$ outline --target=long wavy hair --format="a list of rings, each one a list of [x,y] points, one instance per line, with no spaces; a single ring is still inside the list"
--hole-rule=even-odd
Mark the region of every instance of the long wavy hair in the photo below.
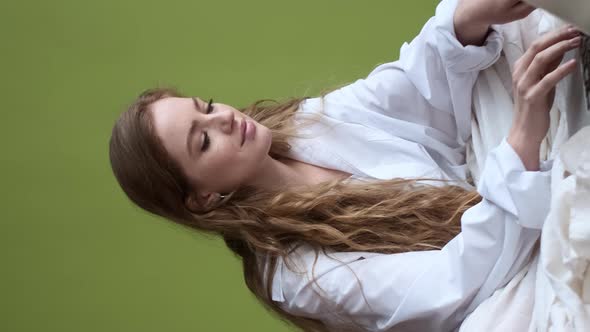
[[[200,212],[191,210],[184,204],[186,195],[194,191],[177,162],[170,157],[155,133],[149,109],[151,104],[166,97],[183,97],[175,88],[157,88],[144,91],[119,118],[115,123],[110,141],[110,160],[113,172],[121,187],[130,200],[143,209],[177,223],[210,234],[220,235],[232,252],[241,257],[245,282],[250,291],[269,309],[277,313],[279,317],[292,323],[306,331],[329,331],[327,324],[319,320],[296,316],[282,310],[272,299],[271,286],[279,256],[289,263],[288,254],[302,242],[311,245],[317,257],[319,251],[361,251],[387,253],[440,249],[460,232],[460,220],[463,213],[482,199],[478,193],[456,185],[435,186],[418,183],[422,179],[405,179],[401,178],[356,183],[336,180],[282,192],[262,191],[249,187],[240,189],[223,199],[214,209]],[[272,131],[271,157],[284,156],[290,148],[289,139],[297,135],[291,118],[305,98],[292,98],[282,102],[263,98],[240,110]],[[360,330],[351,322],[349,330]],[[269,264],[265,274],[265,261]]]

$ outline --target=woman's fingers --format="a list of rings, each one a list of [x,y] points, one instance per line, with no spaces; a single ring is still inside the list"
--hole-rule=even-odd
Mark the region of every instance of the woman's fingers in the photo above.
[[[579,32],[571,26],[567,26],[563,28],[546,34],[538,38],[525,52],[517,61],[515,64],[513,75],[518,78],[524,74],[537,54],[552,45],[560,41],[569,39],[579,35]]]
[[[526,81],[533,84],[539,81],[545,74],[554,70],[556,66],[555,62],[560,63],[565,53],[580,46],[581,38],[579,36],[572,39],[564,40],[552,45],[540,52],[536,54],[532,62],[524,75],[526,76]]]
[[[576,68],[576,59],[571,59],[571,60],[563,64],[543,77],[541,81],[532,89],[532,94],[539,96],[544,95],[550,92],[557,84],[557,83],[568,75]]]

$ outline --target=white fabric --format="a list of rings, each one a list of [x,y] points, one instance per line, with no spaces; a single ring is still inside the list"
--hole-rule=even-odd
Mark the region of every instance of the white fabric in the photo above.
[[[572,331],[581,332],[590,330],[590,272],[588,268],[590,260],[590,155],[587,146],[590,141],[590,127],[585,127],[560,147],[560,153],[552,170],[552,189],[551,208],[543,227],[540,251],[536,251],[533,261],[518,273],[507,286],[498,290],[465,319],[460,328],[460,332],[479,331]]]
[[[365,177],[381,179],[420,177],[432,176],[436,178],[465,180],[467,176],[467,166],[465,162],[465,142],[469,141],[471,129],[471,94],[465,91],[471,91],[479,71],[490,66],[500,57],[502,37],[495,29],[488,35],[485,45],[480,47],[470,46],[464,47],[454,38],[453,15],[457,0],[449,0],[440,2],[435,16],[428,21],[418,36],[408,44],[401,45],[400,60],[379,65],[369,73],[368,77],[331,92],[324,98],[314,98],[304,101],[295,119],[304,123],[308,115],[322,112],[325,121],[304,129],[301,134],[325,133],[319,144],[317,139],[294,140],[291,157],[311,164],[339,170]]]
[[[507,136],[512,122],[514,106],[512,92],[512,70],[514,63],[539,36],[549,31],[556,29],[564,23],[552,15],[542,10],[536,10],[527,17],[528,18],[496,27],[503,37],[503,44],[502,55],[494,65],[480,72],[473,90],[473,114],[471,126],[472,134],[472,140],[467,143],[467,160],[468,168],[476,182],[479,178],[480,170],[485,163],[486,155],[493,147],[497,146],[503,137]],[[559,145],[567,140],[567,122],[562,117],[558,109],[565,110],[567,102],[562,81],[558,86],[555,105],[550,112],[551,123],[549,131],[541,146],[540,155],[541,160],[554,159],[557,149],[553,149],[554,141]],[[568,52],[564,60],[569,60],[573,52]]]
[[[563,178],[563,172],[553,174],[558,180],[551,204],[552,209],[543,228],[542,245],[536,292],[535,294],[539,300],[535,305],[533,325],[530,330],[555,331],[590,331],[590,272],[588,268],[590,261],[590,151],[587,147],[590,140],[590,127],[584,127],[563,145],[561,149],[560,158],[563,162],[563,169],[573,175]]]
[[[313,272],[313,252],[305,244],[290,256],[299,269],[292,271],[280,260],[272,283],[273,297],[285,310],[297,315],[319,318],[337,327],[344,317],[349,317],[369,331],[447,331],[458,328],[464,318],[497,289],[506,285],[529,261],[549,209],[551,160],[542,162],[540,171],[526,171],[520,159],[504,138],[487,155],[477,187],[483,200],[462,215],[462,232],[440,250],[387,255],[361,252],[333,253],[329,257],[320,253]],[[457,0],[444,0],[438,5],[435,16],[428,21],[418,36],[411,43],[402,45],[400,60],[378,66],[367,77],[327,95],[323,103],[317,97],[303,104],[299,114],[323,112],[326,122],[308,128],[306,134],[312,134],[312,138],[294,140],[292,157],[312,164],[350,172],[354,179],[433,176],[458,179],[466,179],[465,146],[471,133],[471,91],[480,70],[487,68],[499,59],[503,38],[495,26],[482,47],[463,46],[456,40],[452,20]]]
[[[544,223],[540,248],[535,254],[533,261],[516,275],[506,287],[498,290],[478,307],[461,325],[460,331],[590,331],[590,273],[587,269],[590,257],[590,154],[586,146],[590,140],[590,126],[584,129],[568,140],[567,114],[585,109],[570,109],[569,90],[583,88],[574,83],[570,75],[557,86],[555,104],[551,111],[551,123],[549,132],[541,148],[541,158],[556,158],[551,174],[552,180],[551,209]],[[512,102],[510,72],[514,63],[538,36],[564,25],[562,21],[542,10],[537,10],[524,20],[505,25],[500,29],[504,39],[504,54],[495,65],[481,72],[474,88],[473,144],[468,144],[467,151],[469,168],[477,179],[478,168],[485,162],[486,152],[508,132],[512,114],[506,110],[511,108]],[[576,51],[567,53],[564,62],[574,56]],[[572,176],[565,176],[566,169]]]
[[[515,62],[537,37],[551,29],[547,21],[552,18],[544,11],[536,10],[525,19],[501,26],[500,31],[504,38],[502,57],[493,66],[481,72],[475,84],[473,94],[472,141],[467,144],[467,163],[474,179],[479,179],[480,170],[484,165],[487,154],[509,131],[513,119],[512,69]],[[538,258],[536,254],[534,260],[519,272],[506,287],[498,290],[478,307],[461,325],[460,332],[481,331],[526,331],[530,328],[535,300],[536,275]],[[546,159],[548,147],[554,137],[564,137],[567,129],[564,121],[560,121],[560,114],[555,106],[550,113],[550,130],[541,147],[541,159]],[[556,134],[559,128],[560,134]]]

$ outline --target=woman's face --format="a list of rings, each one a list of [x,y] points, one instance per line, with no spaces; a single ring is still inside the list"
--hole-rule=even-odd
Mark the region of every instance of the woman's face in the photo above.
[[[225,193],[233,191],[259,176],[258,171],[262,169],[262,165],[268,161],[271,142],[271,134],[270,130],[229,105],[214,103],[208,108],[206,102],[197,97],[191,98],[168,97],[157,101],[150,107],[157,137],[161,139],[166,150],[180,164],[193,186],[202,192]]]

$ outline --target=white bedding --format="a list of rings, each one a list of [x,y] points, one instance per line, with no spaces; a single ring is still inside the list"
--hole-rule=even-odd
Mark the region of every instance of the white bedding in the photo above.
[[[566,90],[581,86],[572,86],[567,78],[557,85],[555,103],[550,113],[551,121],[549,132],[541,147],[541,160],[554,160],[552,172],[552,197],[550,213],[545,221],[538,249],[528,266],[518,273],[508,284],[479,306],[462,324],[458,331],[590,331],[590,272],[587,268],[590,261],[590,147],[590,127],[586,127],[570,138],[567,127],[566,112],[568,103]],[[474,115],[472,121],[472,140],[467,148],[467,162],[475,183],[479,181],[480,170],[484,165],[487,152],[499,144],[503,137],[507,136],[511,125],[513,108],[511,80],[511,70],[514,63],[537,37],[545,32],[559,28],[564,22],[539,8],[525,19],[500,26],[505,37],[502,58],[491,67],[481,72],[473,90]],[[574,56],[576,52],[568,52],[565,61]]]

